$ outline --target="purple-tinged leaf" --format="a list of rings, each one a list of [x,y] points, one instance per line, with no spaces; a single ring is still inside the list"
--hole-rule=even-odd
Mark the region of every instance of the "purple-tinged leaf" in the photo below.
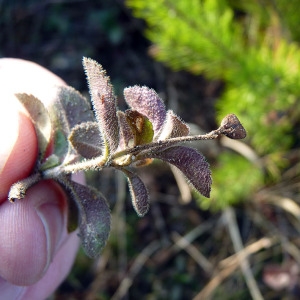
[[[208,198],[210,197],[210,193],[212,181],[209,166],[204,156],[194,149],[192,148],[181,146],[174,146],[161,151],[155,151],[151,153],[151,157],[160,159],[169,163],[177,167],[185,176],[190,184],[198,191],[204,196]]]
[[[109,236],[111,220],[110,210],[106,200],[101,193],[94,189],[77,183],[70,180],[65,176],[56,178],[66,189],[71,199],[77,204],[79,217],[78,221],[80,233],[81,242],[84,250],[87,255],[92,258],[99,256],[101,251],[105,245]]]
[[[74,88],[66,86],[59,86],[57,90],[55,99],[48,108],[51,120],[54,125],[53,128],[55,127],[54,145],[54,153],[63,161],[67,154],[72,155],[71,150],[72,150],[68,142],[68,137],[70,133],[72,128],[77,124],[84,122],[91,121],[95,120],[93,112],[91,108],[90,102],[77,91]]]
[[[167,113],[166,119],[164,123],[161,131],[158,137],[158,140],[165,140],[171,138],[179,137],[188,135],[190,130],[188,125],[183,122],[180,118],[180,117],[175,114],[172,110],[168,110]]]
[[[109,149],[111,153],[115,152],[118,146],[119,142],[119,128],[117,114],[116,99],[113,92],[113,88],[110,82],[110,80],[102,66],[95,61],[89,58],[83,57],[83,64],[87,78],[89,86],[92,103],[94,108],[97,121],[105,144],[109,144]]]
[[[221,128],[222,126],[225,130],[223,133],[223,134],[232,139],[241,139],[245,138],[247,134],[246,131],[235,114],[230,114],[226,116],[225,116],[221,123]]]
[[[50,117],[47,110],[42,102],[38,99],[32,95],[30,95],[23,93],[17,93],[16,96],[20,102],[21,102],[28,112],[34,126],[37,137],[38,142],[39,158],[40,162],[44,157],[45,153],[51,139],[52,129]]]
[[[138,86],[129,87],[124,89],[124,93],[125,99],[129,106],[134,110],[136,110],[144,115],[149,119],[153,126],[154,134],[154,138],[156,137],[164,123],[166,117],[166,113],[165,106],[163,102],[154,90],[149,88],[145,86],[142,87]]]
[[[119,123],[120,131],[119,135],[120,135],[119,149],[122,150],[128,147],[132,147],[134,143],[134,136],[132,131],[126,119],[125,113],[121,111],[117,111],[117,114]]]
[[[129,188],[131,196],[133,206],[135,210],[139,217],[143,216],[148,212],[149,208],[149,195],[147,190],[142,180],[135,174],[127,170],[123,169],[124,174],[126,174],[128,181]]]
[[[79,213],[79,207],[80,207],[74,198],[77,196],[72,194],[76,192],[73,189],[73,183],[75,183],[71,180],[72,176],[69,174],[65,175],[61,175],[58,181],[61,184],[65,191],[68,196],[67,199],[67,210],[68,208],[67,217],[67,227],[68,233],[70,233],[74,231],[78,228],[80,220]]]
[[[152,124],[146,116],[135,110],[126,110],[125,112],[125,116],[128,123],[132,131],[134,138],[134,146],[144,144],[150,143],[153,139],[153,137],[154,133]]]
[[[73,88],[68,86],[60,86],[57,90],[56,98],[52,105],[49,108],[50,116],[55,123],[57,129],[60,129],[64,134],[67,138],[71,130],[74,126],[83,122],[94,121],[94,117],[93,112],[91,108],[90,102],[77,91]]]
[[[101,155],[103,146],[103,143],[97,122],[85,122],[74,126],[70,134],[69,139],[74,149],[82,156],[89,159],[94,158]]]

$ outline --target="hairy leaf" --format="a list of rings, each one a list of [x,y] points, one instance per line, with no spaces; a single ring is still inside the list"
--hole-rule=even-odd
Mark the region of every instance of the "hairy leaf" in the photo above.
[[[84,186],[70,180],[65,176],[56,179],[65,187],[73,201],[77,204],[79,216],[78,224],[79,224],[81,242],[85,252],[89,257],[94,258],[98,256],[105,245],[109,236],[111,220],[110,210],[106,200],[102,194],[96,190],[90,187]]]
[[[126,148],[127,147],[132,147],[134,143],[134,136],[132,131],[126,119],[125,113],[121,111],[118,111],[117,113],[120,129],[120,137],[119,148],[122,150]]]
[[[186,136],[188,135],[190,130],[187,124],[184,123],[172,110],[168,110],[167,113],[166,119],[163,125],[162,129],[158,138],[158,140],[164,140],[169,138],[173,138],[182,136]]]
[[[126,119],[131,129],[134,136],[134,146],[144,144],[150,143],[153,139],[154,131],[153,132],[153,127],[151,123],[147,117],[137,111],[133,110],[126,110],[125,113]]]
[[[61,129],[61,130],[67,138],[72,128],[76,125],[85,122],[90,121],[94,121],[94,117],[92,109],[89,101],[73,88],[68,86],[60,86],[58,88],[55,100],[49,109],[51,113],[50,117],[54,120],[57,128]]]
[[[61,175],[58,179],[57,181],[64,187],[64,189],[68,196],[67,199],[67,206],[68,212],[67,227],[68,233],[70,233],[74,231],[78,228],[80,220],[79,215],[79,206],[75,200],[74,202],[74,197],[72,191],[71,193],[73,182],[72,180],[71,182],[71,177],[70,173],[65,175]]]
[[[33,123],[36,133],[38,142],[39,156],[39,160],[42,160],[44,158],[45,152],[49,144],[51,137],[52,130],[51,121],[47,110],[42,102],[38,99],[32,95],[30,95],[23,93],[19,93],[15,95],[18,99],[24,106],[28,112]]]
[[[89,86],[92,102],[95,112],[97,121],[104,140],[104,143],[109,145],[110,152],[114,152],[117,148],[119,143],[119,128],[117,114],[116,100],[114,95],[112,86],[110,80],[102,66],[95,61],[89,58],[83,57],[83,64],[87,78]]]
[[[68,233],[70,233],[74,231],[78,228],[80,220],[79,212],[79,208],[76,202],[74,200],[73,202],[73,197],[68,197],[68,212],[67,229]]]
[[[103,146],[103,143],[97,122],[85,122],[77,125],[73,128],[69,137],[69,140],[76,151],[82,156],[89,159],[96,157],[101,155]]]
[[[181,146],[174,146],[164,150],[151,153],[151,157],[160,159],[169,163],[177,167],[181,171],[196,190],[206,197],[210,198],[211,183],[212,185],[211,173],[209,167],[209,165],[202,154],[192,148]]]
[[[55,126],[55,146],[54,153],[62,159],[65,158],[64,157],[70,149],[68,142],[68,137],[70,133],[72,128],[77,124],[84,122],[90,121],[94,121],[94,116],[92,111],[91,106],[87,99],[82,96],[78,91],[71,87],[59,86],[57,90],[55,101],[49,107],[50,116]]]
[[[125,99],[129,106],[134,110],[136,110],[144,115],[149,119],[153,126],[154,132],[154,137],[156,137],[160,130],[164,122],[166,117],[166,113],[165,106],[163,102],[154,90],[149,88],[145,86],[142,87],[138,86],[129,87],[124,89],[124,93]]]
[[[137,214],[141,217],[145,215],[148,212],[149,208],[149,195],[147,190],[142,180],[135,174],[127,170],[122,169],[124,170],[122,171],[126,174],[128,181],[128,183],[132,201],[133,206]]]

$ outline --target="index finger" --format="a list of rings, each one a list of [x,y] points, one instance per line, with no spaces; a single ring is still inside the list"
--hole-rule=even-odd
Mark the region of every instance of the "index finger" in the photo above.
[[[10,58],[2,58],[0,61],[0,136],[1,143],[0,156],[0,203],[6,199],[10,186],[15,182],[29,175],[34,165],[37,153],[37,141],[35,131],[30,119],[26,112],[18,102],[14,94],[17,93],[26,93],[31,94],[38,98],[47,106],[53,101],[53,87],[59,85],[65,85],[64,81],[46,69],[32,62]]]

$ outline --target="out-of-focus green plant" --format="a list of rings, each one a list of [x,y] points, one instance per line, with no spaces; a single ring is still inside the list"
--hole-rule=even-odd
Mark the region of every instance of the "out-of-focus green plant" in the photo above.
[[[195,74],[205,74],[208,78],[224,80],[226,86],[223,94],[216,106],[219,117],[231,111],[239,115],[248,133],[248,142],[261,159],[261,165],[274,180],[283,166],[287,166],[281,157],[292,147],[296,139],[293,129],[299,117],[300,111],[298,100],[300,93],[299,67],[300,63],[300,53],[297,41],[300,37],[295,17],[300,9],[298,1],[258,1],[194,0],[160,0],[156,1],[128,0],[127,5],[132,8],[135,16],[145,19],[148,25],[146,35],[154,43],[150,51],[156,59],[165,63],[175,70],[188,70]],[[258,166],[231,153],[221,155],[214,172],[216,179],[213,194],[215,200],[212,205],[216,209],[249,197],[249,191],[263,185],[264,175]],[[207,201],[201,204],[207,208]]]

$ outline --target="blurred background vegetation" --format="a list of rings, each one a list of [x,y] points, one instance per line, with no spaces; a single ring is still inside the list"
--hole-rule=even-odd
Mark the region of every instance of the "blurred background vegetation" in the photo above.
[[[249,133],[247,139],[241,142],[222,138],[215,142],[207,142],[194,144],[210,161],[213,175],[212,199],[206,199],[190,191],[184,181],[167,166],[157,162],[139,171],[149,189],[152,202],[150,212],[142,219],[138,218],[131,207],[123,177],[107,169],[98,175],[89,173],[88,178],[108,197],[113,213],[113,232],[100,260],[91,261],[80,252],[72,272],[54,295],[53,299],[280,299],[299,299],[300,245],[300,163],[300,121],[300,82],[299,78],[300,52],[300,0],[251,0],[247,1],[225,0],[160,0],[154,1],[124,0],[77,0],[15,1],[1,0],[0,5],[0,56],[24,58],[41,64],[60,76],[70,85],[87,94],[87,86],[81,63],[82,56],[89,56],[103,65],[114,84],[120,109],[126,108],[121,94],[124,87],[135,84],[146,85],[156,90],[171,108],[187,122],[191,124],[192,132],[198,133],[213,130],[226,113],[236,113]]]

